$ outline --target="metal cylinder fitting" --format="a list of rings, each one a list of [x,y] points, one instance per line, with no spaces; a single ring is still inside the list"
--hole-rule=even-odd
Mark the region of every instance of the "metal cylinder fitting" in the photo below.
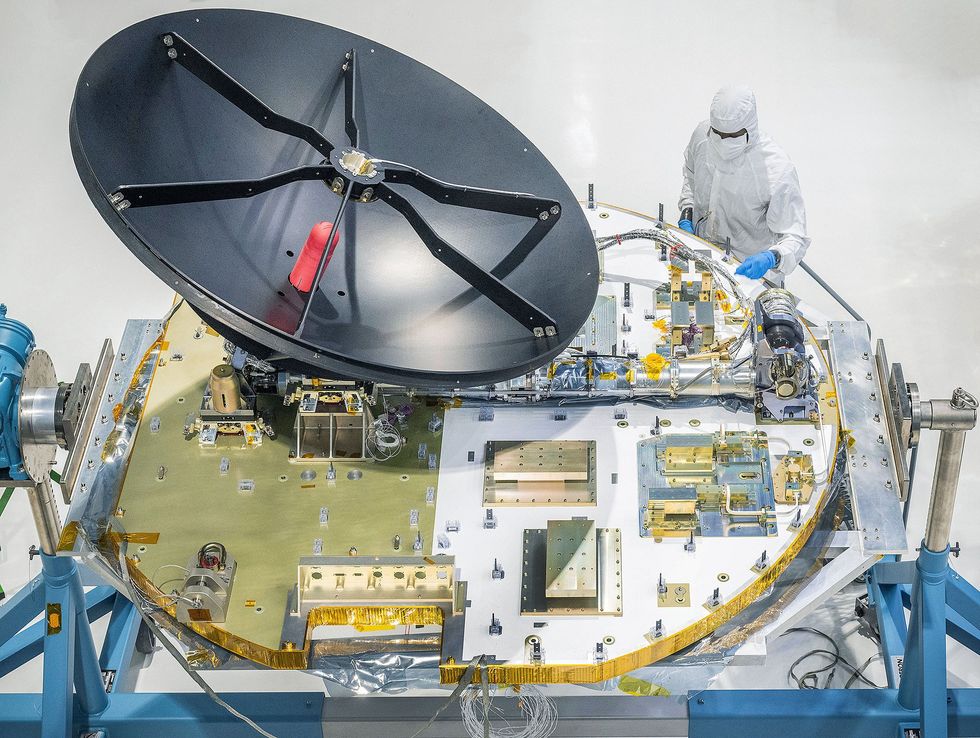
[[[214,411],[222,413],[233,413],[241,408],[240,379],[231,364],[219,364],[213,368],[209,380],[212,407]]]
[[[977,400],[959,387],[949,401],[933,401],[922,404],[930,409],[923,413],[923,425],[942,430],[937,456],[924,542],[925,548],[933,552],[941,552],[947,548],[967,431],[975,427],[977,416]],[[928,413],[928,425],[926,419]]]

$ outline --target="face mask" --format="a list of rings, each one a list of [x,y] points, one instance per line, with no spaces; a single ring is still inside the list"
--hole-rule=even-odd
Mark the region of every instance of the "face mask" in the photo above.
[[[719,159],[727,161],[733,159],[745,151],[748,145],[748,135],[742,136],[735,138],[721,138],[713,133],[709,135],[709,144],[713,152]]]

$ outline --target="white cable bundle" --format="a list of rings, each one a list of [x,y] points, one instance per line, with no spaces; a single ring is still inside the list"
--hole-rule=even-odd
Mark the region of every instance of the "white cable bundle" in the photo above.
[[[546,738],[556,730],[558,723],[557,709],[555,703],[536,687],[529,685],[522,685],[518,691],[514,688],[506,688],[514,691],[508,696],[517,699],[519,707],[525,718],[525,725],[512,725],[503,717],[504,713],[499,707],[494,707],[493,702],[497,689],[490,687],[490,700],[487,712],[490,719],[505,723],[503,727],[495,729],[492,724],[488,734],[492,738]],[[484,706],[481,686],[474,685],[466,689],[460,696],[460,706],[462,721],[467,732],[473,738],[484,738]]]
[[[384,417],[379,417],[370,427],[366,441],[369,454],[377,461],[385,461],[394,457],[400,452],[404,444],[404,440],[397,428]]]

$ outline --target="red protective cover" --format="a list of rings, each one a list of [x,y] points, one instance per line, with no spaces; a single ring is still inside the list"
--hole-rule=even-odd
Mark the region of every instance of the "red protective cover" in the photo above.
[[[289,281],[297,289],[303,292],[308,292],[311,288],[321,256],[333,225],[331,222],[325,221],[316,224],[311,230],[303,248],[290,274]],[[339,241],[340,233],[338,228],[333,237],[324,265],[325,270]]]

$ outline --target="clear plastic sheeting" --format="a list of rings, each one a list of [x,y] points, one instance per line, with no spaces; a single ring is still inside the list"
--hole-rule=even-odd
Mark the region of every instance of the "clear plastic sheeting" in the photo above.
[[[367,652],[347,656],[327,655],[318,655],[318,641],[312,643],[310,667],[307,671],[323,678],[328,694],[335,696],[378,694],[401,694],[410,689],[440,689],[439,668],[440,654],[438,648],[429,651]]]

